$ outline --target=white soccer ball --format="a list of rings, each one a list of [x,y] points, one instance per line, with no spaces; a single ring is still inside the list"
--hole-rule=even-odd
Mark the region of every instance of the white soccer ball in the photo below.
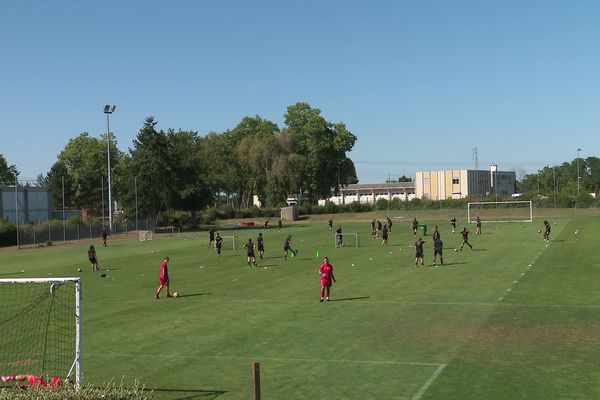
[[[541,230],[538,230],[538,233],[541,233]]]
[[[82,272],[82,268],[78,268],[77,272],[78,270],[78,272]]]
[[[352,267],[356,267],[355,266],[354,262],[353,264],[351,264]]]
[[[179,292],[174,292],[173,294],[173,298],[174,297],[176,298],[180,296]]]
[[[457,252],[458,250],[458,248],[455,248],[454,251]]]

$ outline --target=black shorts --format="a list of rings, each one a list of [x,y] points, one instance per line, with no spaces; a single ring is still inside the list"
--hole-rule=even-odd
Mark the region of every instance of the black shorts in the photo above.
[[[417,250],[415,256],[417,258],[423,258],[423,250]]]
[[[248,251],[247,254],[248,257],[255,257],[255,255],[253,251]]]
[[[383,235],[382,233],[382,239],[384,240],[388,240],[388,234],[384,233]]]
[[[437,250],[434,250],[434,257],[438,255],[441,257],[443,256],[443,250],[441,249]]]
[[[284,251],[288,251],[291,250],[291,247],[287,246],[284,246]]]
[[[264,251],[264,245],[260,244],[258,246],[257,245],[258,251]]]
[[[97,264],[97,260],[96,257],[89,257],[89,261],[93,264]]]

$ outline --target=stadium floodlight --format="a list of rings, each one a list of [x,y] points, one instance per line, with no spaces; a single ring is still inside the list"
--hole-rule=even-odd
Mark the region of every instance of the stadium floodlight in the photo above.
[[[577,150],[577,156],[576,160],[577,166],[577,194],[579,197],[580,191],[580,181],[579,162],[579,154],[582,150],[583,149],[579,148]]]
[[[108,175],[108,191],[109,213],[109,229],[112,233],[112,226],[113,226],[112,222],[113,218],[112,207],[112,201],[111,178],[111,173],[110,150],[110,129],[109,116],[115,111],[116,107],[115,105],[108,105],[108,104],[104,106],[104,113],[106,114],[107,122],[107,149],[108,149],[107,153]]]

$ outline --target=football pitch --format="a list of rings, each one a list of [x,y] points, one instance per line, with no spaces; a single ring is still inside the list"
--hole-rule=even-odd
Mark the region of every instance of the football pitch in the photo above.
[[[106,249],[96,242],[101,271],[92,273],[86,253],[89,242],[19,250],[7,249],[0,251],[1,278],[82,276],[83,288],[83,367],[85,384],[98,385],[110,381],[129,383],[139,381],[161,399],[250,399],[253,392],[252,361],[260,362],[262,399],[600,399],[600,270],[599,251],[600,221],[599,217],[552,219],[552,242],[546,245],[537,229],[543,229],[541,218],[532,223],[484,224],[482,236],[470,225],[472,250],[454,251],[462,240],[458,232],[466,223],[460,220],[454,235],[447,219],[427,221],[430,235],[425,237],[425,268],[415,268],[414,238],[408,221],[395,219],[388,248],[370,237],[370,221],[343,221],[341,215],[333,222],[347,232],[359,232],[361,247],[336,247],[326,222],[289,224],[281,230],[245,229],[219,231],[224,235],[237,235],[237,250],[224,248],[220,258],[209,245],[206,231],[169,238],[155,237],[153,241],[113,240]],[[317,272],[324,256],[329,256],[337,279],[330,302],[319,303],[320,278]],[[170,256],[171,291],[180,292],[180,298],[155,298],[161,259]],[[243,243],[263,232],[267,252],[256,268],[248,268]],[[431,230],[438,223],[444,245],[444,266],[433,267]],[[299,255],[283,260],[283,240],[290,233]]]

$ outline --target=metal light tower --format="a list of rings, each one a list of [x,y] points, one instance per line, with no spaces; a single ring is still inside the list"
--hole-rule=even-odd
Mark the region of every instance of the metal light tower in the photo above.
[[[108,149],[107,153],[108,175],[108,192],[109,214],[109,231],[112,233],[113,220],[112,205],[111,175],[110,147],[111,140],[110,139],[110,131],[109,116],[115,111],[116,107],[115,105],[104,105],[104,113],[106,114],[107,122],[107,149]]]
[[[583,150],[580,148],[578,148],[577,151],[577,157],[576,161],[577,167],[577,193],[578,197],[580,193],[580,182],[579,163],[579,152]]]

